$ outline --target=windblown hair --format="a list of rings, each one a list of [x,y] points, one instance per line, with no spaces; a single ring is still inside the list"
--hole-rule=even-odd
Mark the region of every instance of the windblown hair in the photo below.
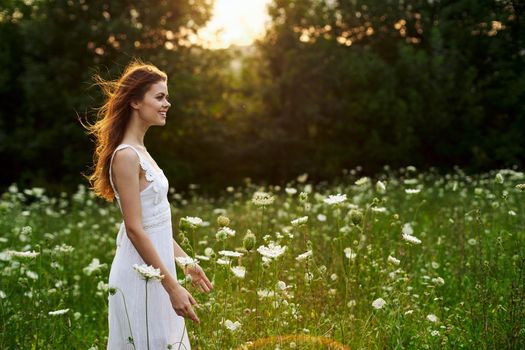
[[[160,81],[167,81],[167,75],[156,67],[145,63],[138,59],[134,59],[125,69],[121,76],[116,80],[105,80],[96,73],[93,77],[96,85],[100,86],[106,98],[104,103],[97,111],[97,120],[94,125],[81,123],[88,131],[88,135],[94,135],[96,147],[93,157],[93,173],[89,175],[82,174],[89,181],[90,189],[94,191],[95,195],[103,198],[110,202],[114,200],[115,194],[111,186],[109,178],[109,167],[112,155],[117,146],[121,143],[130,120],[132,110],[131,101],[141,101],[146,93],[152,85]]]

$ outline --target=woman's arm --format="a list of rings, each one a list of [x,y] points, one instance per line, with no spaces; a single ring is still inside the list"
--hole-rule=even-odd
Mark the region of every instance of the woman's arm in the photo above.
[[[186,257],[188,256],[180,246],[175,240],[176,239],[173,239],[173,243],[174,255],[176,257]]]

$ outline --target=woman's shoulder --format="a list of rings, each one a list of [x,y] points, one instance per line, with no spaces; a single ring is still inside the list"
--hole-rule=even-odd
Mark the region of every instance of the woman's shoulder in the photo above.
[[[112,167],[117,171],[122,170],[127,170],[135,168],[139,166],[140,160],[136,152],[133,148],[129,147],[121,147],[120,149],[116,149],[114,156]]]

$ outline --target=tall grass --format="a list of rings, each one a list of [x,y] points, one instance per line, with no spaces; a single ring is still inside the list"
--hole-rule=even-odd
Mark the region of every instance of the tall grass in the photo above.
[[[217,198],[206,198],[193,191],[181,194],[170,189],[169,198],[172,205],[174,237],[178,240],[178,218],[193,216],[205,220],[185,241],[214,284],[213,292],[205,295],[188,288],[203,307],[197,311],[201,321],[200,327],[186,322],[192,346],[196,349],[288,349],[292,348],[309,349],[348,347],[352,349],[406,348],[411,349],[525,349],[525,193],[515,186],[525,182],[525,174],[508,169],[472,176],[465,175],[460,169],[444,176],[432,171],[419,174],[412,166],[395,171],[386,171],[375,179],[361,178],[357,169],[331,183],[309,184],[303,176],[283,187],[250,185],[227,189]],[[19,189],[12,185],[0,198],[0,349],[104,349],[107,337],[107,278],[115,250],[115,239],[121,219],[117,206],[96,200],[82,185],[75,194],[62,193],[58,198],[49,198],[43,189]],[[283,246],[284,252],[275,258],[263,256],[258,247]],[[262,191],[274,198],[273,202],[258,206],[252,195]],[[216,222],[219,216],[229,217],[230,234],[217,234],[223,227]],[[334,194],[347,195],[340,203],[331,204],[324,200]],[[255,246],[242,241],[248,229],[256,235]],[[245,277],[232,273],[234,265],[246,267]],[[228,257],[218,253],[222,250],[241,252],[241,257]],[[380,298],[386,301],[381,308],[374,302]],[[35,257],[16,256],[28,251]]]

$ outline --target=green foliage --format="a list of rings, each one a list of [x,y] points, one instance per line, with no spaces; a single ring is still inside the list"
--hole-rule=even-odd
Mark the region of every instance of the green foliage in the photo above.
[[[189,45],[189,35],[203,25],[210,15],[210,1],[103,2],[99,1],[16,1],[3,1],[0,13],[0,88],[0,160],[4,167],[1,183],[5,186],[13,182],[36,185],[51,184],[48,188],[57,192],[63,187],[74,188],[90,164],[93,147],[77,120],[77,115],[93,115],[93,109],[101,104],[101,93],[92,86],[91,76],[96,73],[115,79],[132,56],[154,63],[167,72],[173,104],[166,127],[148,132],[147,146],[177,188],[198,182],[209,190],[240,183],[246,176],[276,184],[306,171],[315,179],[325,179],[341,173],[341,169],[362,165],[367,172],[376,172],[384,165],[400,166],[408,164],[446,169],[462,164],[468,172],[510,165],[523,165],[525,149],[525,31],[520,14],[525,12],[525,5],[520,1],[330,0],[274,0],[270,8],[271,25],[265,38],[252,47],[212,51]]]

